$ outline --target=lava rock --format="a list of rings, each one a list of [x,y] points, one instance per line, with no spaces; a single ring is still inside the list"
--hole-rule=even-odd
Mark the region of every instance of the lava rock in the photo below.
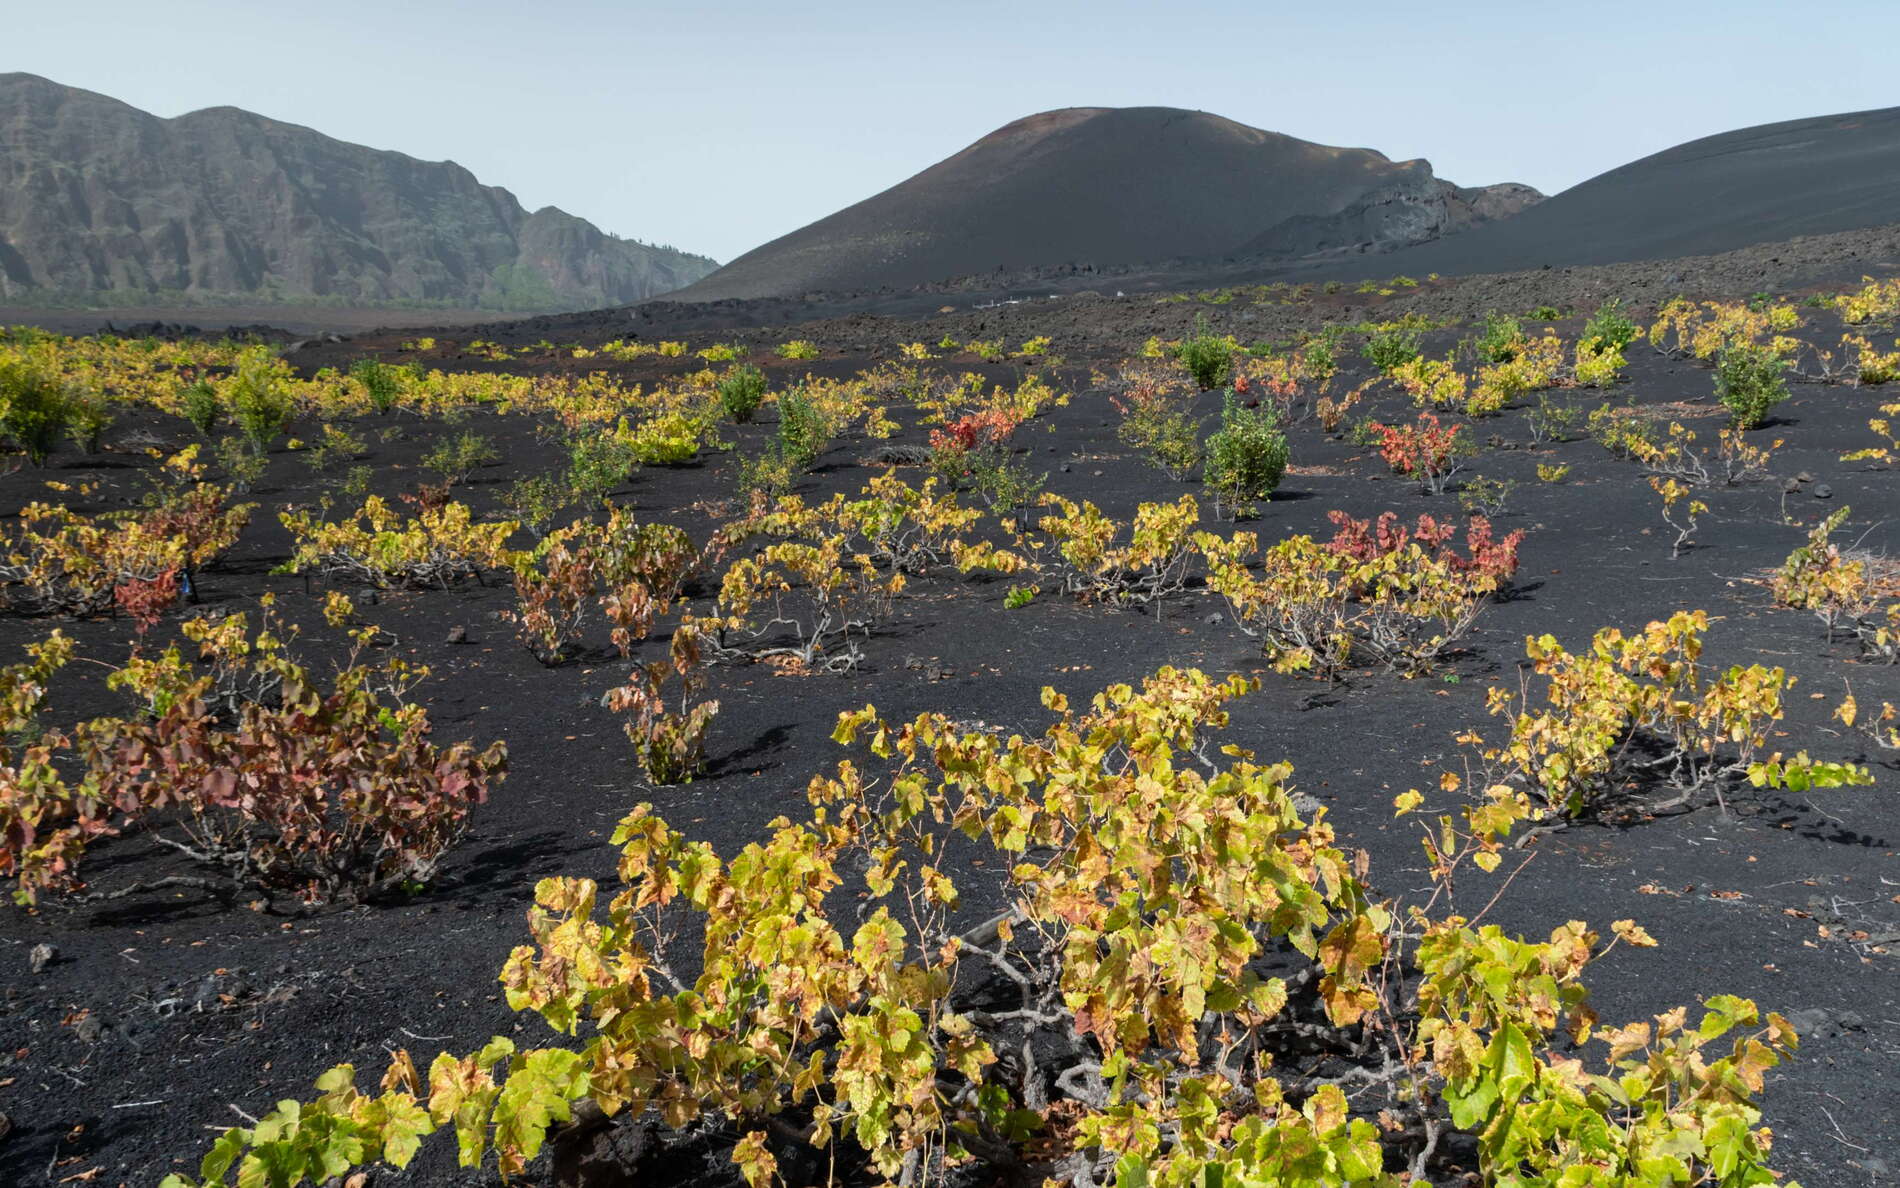
[[[450,644],[464,644],[467,640],[467,631],[464,625],[458,624],[451,627],[447,633],[446,642]]]
[[[1818,484],[1814,489],[1812,493],[1815,498],[1820,499],[1830,499],[1833,493],[1831,487],[1827,484]]]
[[[49,943],[42,943],[33,946],[29,953],[29,967],[34,974],[39,974],[49,965],[56,963],[59,958],[59,951],[56,946]]]

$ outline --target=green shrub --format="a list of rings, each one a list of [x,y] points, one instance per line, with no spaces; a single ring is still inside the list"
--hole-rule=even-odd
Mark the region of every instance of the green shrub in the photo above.
[[[72,441],[83,453],[92,454],[99,452],[104,436],[116,419],[111,405],[100,393],[82,392],[72,396],[67,428]]]
[[[219,439],[215,446],[216,456],[227,481],[240,492],[249,490],[265,473],[268,459],[262,454],[253,451],[243,438],[234,436]]]
[[[599,502],[630,477],[640,465],[631,444],[624,436],[610,433],[589,433],[575,438],[570,442],[566,486],[577,500],[591,504]]]
[[[1272,409],[1265,407],[1248,409],[1230,393],[1224,403],[1221,428],[1207,442],[1204,481],[1219,505],[1235,516],[1250,508],[1254,502],[1268,498],[1281,482],[1289,461],[1289,448]]]
[[[1403,327],[1393,327],[1373,333],[1362,346],[1362,353],[1380,372],[1389,374],[1395,369],[1419,358],[1421,353],[1419,331]]]
[[[829,432],[822,416],[801,385],[781,394],[778,399],[779,419],[777,439],[780,456],[786,465],[797,471],[808,470],[829,443]]]
[[[5,407],[0,416],[0,426],[26,453],[35,466],[43,465],[59,438],[67,431],[74,413],[74,398],[66,381],[50,369],[28,360],[0,363],[0,403]]]
[[[205,380],[199,380],[184,388],[181,401],[184,416],[200,434],[208,438],[212,437],[225,415],[224,405],[214,385]]]
[[[733,422],[740,424],[750,423],[767,390],[767,377],[759,368],[750,364],[744,364],[728,371],[718,382],[716,389],[718,398],[723,409]]]
[[[373,409],[380,415],[387,414],[397,403],[401,395],[406,374],[404,369],[386,365],[372,359],[362,359],[353,364],[350,375],[363,386]]]
[[[464,431],[452,437],[441,441],[421,459],[421,464],[438,475],[450,485],[458,485],[466,481],[475,470],[500,461],[500,455],[491,439],[474,431]]]
[[[1540,305],[1527,312],[1525,316],[1526,320],[1550,322],[1558,320],[1564,316],[1563,311],[1556,307],[1549,305]]]
[[[550,474],[537,474],[517,480],[503,492],[502,503],[511,518],[516,519],[538,539],[548,531],[554,520],[570,501],[570,487]]]
[[[795,485],[796,472],[787,462],[777,445],[762,450],[756,457],[741,456],[738,462],[737,487],[741,496],[760,494],[773,498],[790,493]]]
[[[1472,344],[1480,360],[1492,364],[1508,363],[1516,358],[1523,338],[1521,323],[1514,315],[1492,312],[1483,317],[1479,333]]]
[[[287,430],[293,413],[293,401],[286,382],[287,376],[281,363],[268,349],[256,348],[242,357],[235,372],[227,382],[228,403],[234,423],[254,453],[261,455]]]
[[[1209,390],[1225,385],[1231,373],[1235,344],[1231,338],[1212,335],[1206,328],[1204,322],[1197,322],[1195,334],[1181,343],[1175,350],[1175,356],[1202,390]]]
[[[1635,323],[1622,313],[1620,299],[1612,298],[1601,305],[1586,322],[1581,341],[1590,345],[1591,352],[1599,354],[1614,350],[1621,350],[1637,337],[1639,330]]]
[[[1715,372],[1715,392],[1721,403],[1729,409],[1733,426],[1739,429],[1752,429],[1762,424],[1770,409],[1788,399],[1783,360],[1771,348],[1755,345],[1735,345],[1720,352]]]

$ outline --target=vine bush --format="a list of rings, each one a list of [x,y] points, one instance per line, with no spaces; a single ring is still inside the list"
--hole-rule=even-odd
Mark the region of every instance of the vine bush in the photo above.
[[[1484,1183],[1578,1184],[1577,1169],[1601,1182],[1769,1185],[1769,1135],[1753,1097],[1797,1040],[1783,1019],[1730,996],[1620,1027],[1599,1023],[1581,974],[1607,947],[1656,944],[1634,921],[1615,921],[1609,946],[1579,920],[1538,942],[1372,894],[1363,857],[1340,850],[1324,817],[1303,821],[1290,796],[1291,767],[1206,743],[1248,682],[1165,668],[1138,687],[1112,686],[1079,712],[1052,689],[1043,698],[1057,720],[1036,739],[965,730],[936,713],[890,724],[871,707],[841,716],[834,738],[870,752],[809,784],[810,817],[773,821],[764,838],[728,858],[685,838],[641,805],[615,831],[623,889],[605,903],[591,878],[543,879],[522,945],[500,974],[509,1002],[576,1044],[525,1049],[500,1036],[465,1057],[443,1052],[424,1070],[398,1051],[376,1090],[363,1092],[349,1064],[323,1074],[313,1101],[291,1102],[217,1139],[195,1176],[169,1176],[163,1188],[327,1179],[376,1160],[404,1167],[434,1131],[454,1130],[460,1163],[515,1176],[552,1140],[651,1114],[665,1137],[728,1129],[735,1167],[753,1188],[777,1183],[785,1163],[907,1186],[1005,1178],[1138,1187],[1145,1184],[1389,1188],[1439,1175],[1445,1138],[1466,1134]],[[945,848],[958,835],[1007,859],[1006,910],[974,928],[950,923],[961,900]],[[1512,822],[1495,814],[1430,831],[1440,893],[1461,864],[1494,865],[1496,836]],[[1558,1045],[1607,1038],[1600,1074]],[[854,925],[835,915],[839,890],[861,887]],[[694,931],[697,952],[674,951]]]

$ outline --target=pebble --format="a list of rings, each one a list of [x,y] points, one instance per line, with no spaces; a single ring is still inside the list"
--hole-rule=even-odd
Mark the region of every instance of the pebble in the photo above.
[[[1797,474],[1795,481],[1799,483],[1811,483],[1815,481],[1813,475],[1805,470]]]
[[[74,1033],[83,1042],[89,1044],[97,1044],[104,1035],[105,1024],[97,1015],[88,1015],[74,1023]]]
[[[1829,484],[1819,484],[1814,489],[1812,493],[1815,498],[1820,499],[1827,499],[1831,497],[1833,493]]]
[[[1789,493],[1796,493],[1800,490],[1801,484],[1799,479],[1795,478],[1790,478],[1784,482],[1783,487],[1784,492]]]
[[[1219,612],[1211,613],[1205,617],[1204,621],[1207,625],[1214,626],[1220,626],[1224,620],[1222,615]]]
[[[56,946],[46,943],[34,945],[29,952],[29,964],[31,971],[35,974],[41,973],[45,967],[56,962],[59,957],[59,951]]]
[[[465,626],[458,624],[451,627],[448,632],[446,642],[450,644],[461,644],[467,641],[467,631]]]

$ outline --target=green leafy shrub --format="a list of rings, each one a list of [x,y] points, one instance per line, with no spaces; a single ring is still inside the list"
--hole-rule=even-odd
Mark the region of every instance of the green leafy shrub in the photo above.
[[[386,415],[399,402],[408,372],[404,369],[383,364],[373,359],[361,359],[351,367],[350,374],[363,387],[373,409],[379,415]]]
[[[1206,329],[1204,322],[1197,322],[1196,333],[1181,343],[1175,350],[1175,356],[1202,391],[1222,387],[1231,375],[1235,345],[1231,338],[1214,335]]]
[[[450,486],[462,484],[479,468],[497,463],[502,458],[490,437],[472,431],[466,430],[454,436],[443,440],[421,458],[422,466],[438,475]]]
[[[778,397],[779,419],[777,441],[780,456],[786,464],[796,471],[808,470],[829,443],[829,432],[823,415],[801,384]]]
[[[720,405],[733,422],[744,425],[751,422],[767,391],[767,378],[762,370],[750,364],[744,364],[728,371],[718,382],[716,390]]]
[[[288,428],[294,409],[293,399],[288,386],[288,372],[280,360],[264,347],[245,352],[232,376],[226,382],[226,399],[234,424],[255,454],[263,455]]]
[[[1289,459],[1289,447],[1273,411],[1267,407],[1248,409],[1230,393],[1224,403],[1220,429],[1207,440],[1204,481],[1218,504],[1230,517],[1246,513],[1256,501],[1267,499],[1282,481]]]
[[[1499,364],[1512,362],[1519,353],[1524,335],[1521,324],[1514,315],[1492,312],[1483,317],[1479,333],[1473,341],[1473,347],[1480,359],[1487,363]]]
[[[1739,429],[1751,429],[1763,424],[1770,410],[1788,398],[1783,359],[1769,347],[1746,344],[1736,344],[1721,350],[1715,369],[1715,392],[1718,399],[1730,411],[1732,424]]]
[[[208,381],[199,380],[190,384],[184,389],[181,399],[183,415],[201,435],[210,439],[224,419],[226,411],[215,386]]]
[[[573,491],[567,484],[549,474],[536,474],[517,480],[502,493],[503,509],[532,533],[537,539],[545,535],[554,520],[570,501]]]
[[[1362,346],[1363,356],[1383,373],[1389,374],[1396,369],[1419,358],[1421,354],[1420,335],[1416,329],[1405,327],[1388,327],[1372,334]]]
[[[1613,298],[1600,305],[1587,321],[1580,340],[1594,353],[1599,354],[1622,350],[1638,336],[1639,327],[1622,312],[1620,299]]]
[[[51,369],[30,360],[0,361],[0,426],[26,453],[35,466],[43,465],[59,438],[67,431],[74,415],[74,399],[68,384]]]
[[[640,465],[632,444],[625,436],[611,433],[588,433],[576,437],[570,442],[565,484],[577,500],[587,503],[598,503],[629,478]]]
[[[72,441],[83,453],[92,454],[99,452],[104,436],[116,419],[112,406],[103,395],[91,392],[77,392],[72,396],[67,428]]]

